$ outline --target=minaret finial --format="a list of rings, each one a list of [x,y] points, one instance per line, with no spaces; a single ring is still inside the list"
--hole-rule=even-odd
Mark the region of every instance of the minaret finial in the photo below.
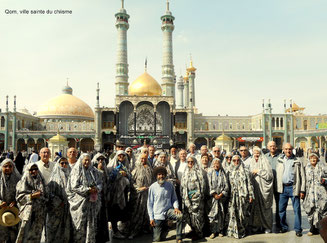
[[[68,83],[69,79],[70,78],[66,78],[67,81],[66,82],[67,86],[69,86],[69,81]]]
[[[168,12],[169,10],[169,0],[167,0],[166,2],[166,6]]]
[[[145,59],[145,72],[147,72],[147,56]]]
[[[100,89],[99,86],[99,82],[97,82],[97,86],[96,93],[97,91],[96,102],[96,107],[99,107],[100,106],[99,101],[99,93]]]
[[[6,112],[10,111],[9,110],[9,106],[8,101],[9,96],[7,94],[6,96]]]
[[[14,95],[14,112],[16,112],[16,95]]]
[[[124,0],[121,0],[122,9],[124,9]]]

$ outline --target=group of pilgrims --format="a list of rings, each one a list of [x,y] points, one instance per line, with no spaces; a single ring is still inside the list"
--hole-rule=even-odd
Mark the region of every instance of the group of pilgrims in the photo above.
[[[289,198],[291,198],[295,216],[294,228],[297,236],[302,236],[300,199],[307,215],[310,226],[309,235],[318,234],[320,227],[319,221],[327,215],[327,169],[325,161],[320,161],[318,154],[312,153],[307,158],[297,157],[292,152],[293,148],[291,144],[284,144],[282,152],[278,153],[275,142],[268,142],[268,153],[264,154],[259,147],[253,147],[251,153],[244,145],[232,152],[222,153],[220,147],[213,147],[210,152],[204,144],[198,152],[194,144],[189,145],[188,150],[171,147],[169,151],[156,151],[155,146],[144,146],[137,150],[126,148],[118,140],[115,152],[109,156],[104,153],[91,154],[83,152],[77,159],[77,151],[74,147],[67,150],[67,158],[61,157],[55,162],[50,162],[50,150],[45,147],[40,150],[40,161],[26,163],[21,176],[12,160],[8,158],[3,160],[0,165],[0,242],[33,243],[45,242],[50,243],[57,242],[96,243],[109,241],[109,230],[113,230],[113,237],[119,239],[132,239],[142,234],[153,233],[153,241],[161,241],[166,239],[168,230],[173,227],[176,220],[176,240],[181,243],[185,236],[195,240],[208,236],[212,238],[226,236],[240,239],[250,234],[271,233],[275,222],[274,231],[283,233],[288,231],[286,220],[286,209]],[[275,199],[276,213],[274,220],[272,208]],[[185,234],[186,225],[190,231]]]

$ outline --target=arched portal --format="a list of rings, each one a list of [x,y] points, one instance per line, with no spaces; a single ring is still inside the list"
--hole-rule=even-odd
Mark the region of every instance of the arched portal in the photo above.
[[[93,151],[94,149],[94,143],[93,139],[89,138],[83,138],[82,140],[81,138],[80,145],[80,150],[83,152]]]
[[[125,101],[121,103],[119,107],[119,134],[122,135],[128,135],[129,131],[128,120],[131,114],[133,114],[134,107],[132,103],[128,101]]]
[[[196,149],[200,149],[202,145],[208,145],[207,142],[206,138],[202,137],[197,138],[194,142],[195,146],[196,144]]]
[[[168,103],[163,101],[161,102],[159,102],[157,106],[157,123],[162,124],[162,130],[161,135],[169,136],[171,135],[172,127],[172,117],[170,111],[170,107]]]

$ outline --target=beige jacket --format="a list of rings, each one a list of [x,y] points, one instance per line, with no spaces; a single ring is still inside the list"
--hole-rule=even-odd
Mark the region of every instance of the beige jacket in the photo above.
[[[304,168],[302,163],[296,156],[293,157],[294,161],[293,167],[294,171],[294,175],[293,192],[293,196],[299,196],[300,192],[305,193],[305,185],[306,187],[305,173]],[[282,155],[277,161],[276,167],[277,187],[277,192],[279,193],[283,193],[283,184],[282,180],[284,171],[284,163],[286,159],[286,155]]]

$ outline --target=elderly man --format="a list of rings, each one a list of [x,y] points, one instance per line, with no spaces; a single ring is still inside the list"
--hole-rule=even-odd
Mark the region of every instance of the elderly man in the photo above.
[[[175,167],[175,165],[178,159],[177,152],[177,147],[173,145],[172,147],[171,145],[170,152],[169,161],[172,166]]]
[[[153,228],[153,241],[156,242],[164,240],[168,232],[167,224],[167,220],[177,220],[176,229],[176,239],[178,243],[182,242],[182,220],[183,216],[181,212],[178,208],[178,202],[175,191],[174,186],[170,183],[165,180],[167,173],[166,168],[158,166],[154,170],[154,175],[157,181],[151,185],[149,189],[148,196],[147,207],[150,220],[150,224]]]
[[[47,185],[50,179],[51,175],[51,173],[56,163],[50,162],[50,157],[51,153],[49,149],[50,148],[44,147],[40,150],[40,154],[41,160],[40,160],[36,163],[40,172],[43,177],[45,181],[46,186]]]
[[[152,145],[151,144],[148,148],[149,152],[148,159],[148,161],[152,167],[154,166],[155,158],[155,147]]]
[[[67,151],[67,156],[69,164],[69,165],[72,169],[77,161],[77,152],[76,148],[72,147],[70,147]]]
[[[118,151],[122,150],[123,151],[124,151],[125,145],[118,140],[117,139],[115,146],[116,151],[114,152],[110,155],[109,160],[110,161],[114,159]]]
[[[192,156],[196,157],[197,156],[199,155],[197,151],[196,150],[196,145],[194,143],[190,143],[189,146],[189,154],[188,152],[187,157]]]
[[[217,158],[218,159],[221,161],[225,160],[224,159],[223,155],[221,154],[221,150],[219,146],[214,146],[216,147],[213,147],[212,151],[213,159]]]
[[[182,200],[180,193],[180,183],[183,175],[187,166],[187,162],[186,157],[187,157],[187,153],[185,149],[181,149],[179,153],[179,158],[175,165],[174,169],[175,177],[177,178],[176,183],[176,192],[180,208],[181,210]]]
[[[244,146],[241,146],[239,150],[240,152],[241,157],[241,161],[244,163],[250,156],[248,148]]]
[[[305,174],[303,166],[300,160],[294,156],[293,152],[292,154],[293,147],[290,143],[286,143],[283,148],[284,155],[278,158],[276,166],[277,184],[277,192],[280,193],[279,204],[279,212],[281,229],[281,233],[284,233],[288,231],[288,226],[286,222],[286,209],[288,204],[289,198],[291,198],[294,212],[295,218],[294,228],[296,232],[296,236],[300,237],[302,236],[301,219],[301,212],[300,199],[304,199],[305,195]]]
[[[276,232],[279,232],[280,230],[280,226],[279,207],[279,194],[277,191],[277,184],[276,169],[277,159],[279,158],[280,154],[279,152],[278,154],[276,143],[273,141],[269,141],[267,145],[267,147],[269,151],[266,155],[267,158],[272,168],[273,176],[274,176],[273,187],[273,192],[275,201],[276,211],[275,217],[276,227]]]

